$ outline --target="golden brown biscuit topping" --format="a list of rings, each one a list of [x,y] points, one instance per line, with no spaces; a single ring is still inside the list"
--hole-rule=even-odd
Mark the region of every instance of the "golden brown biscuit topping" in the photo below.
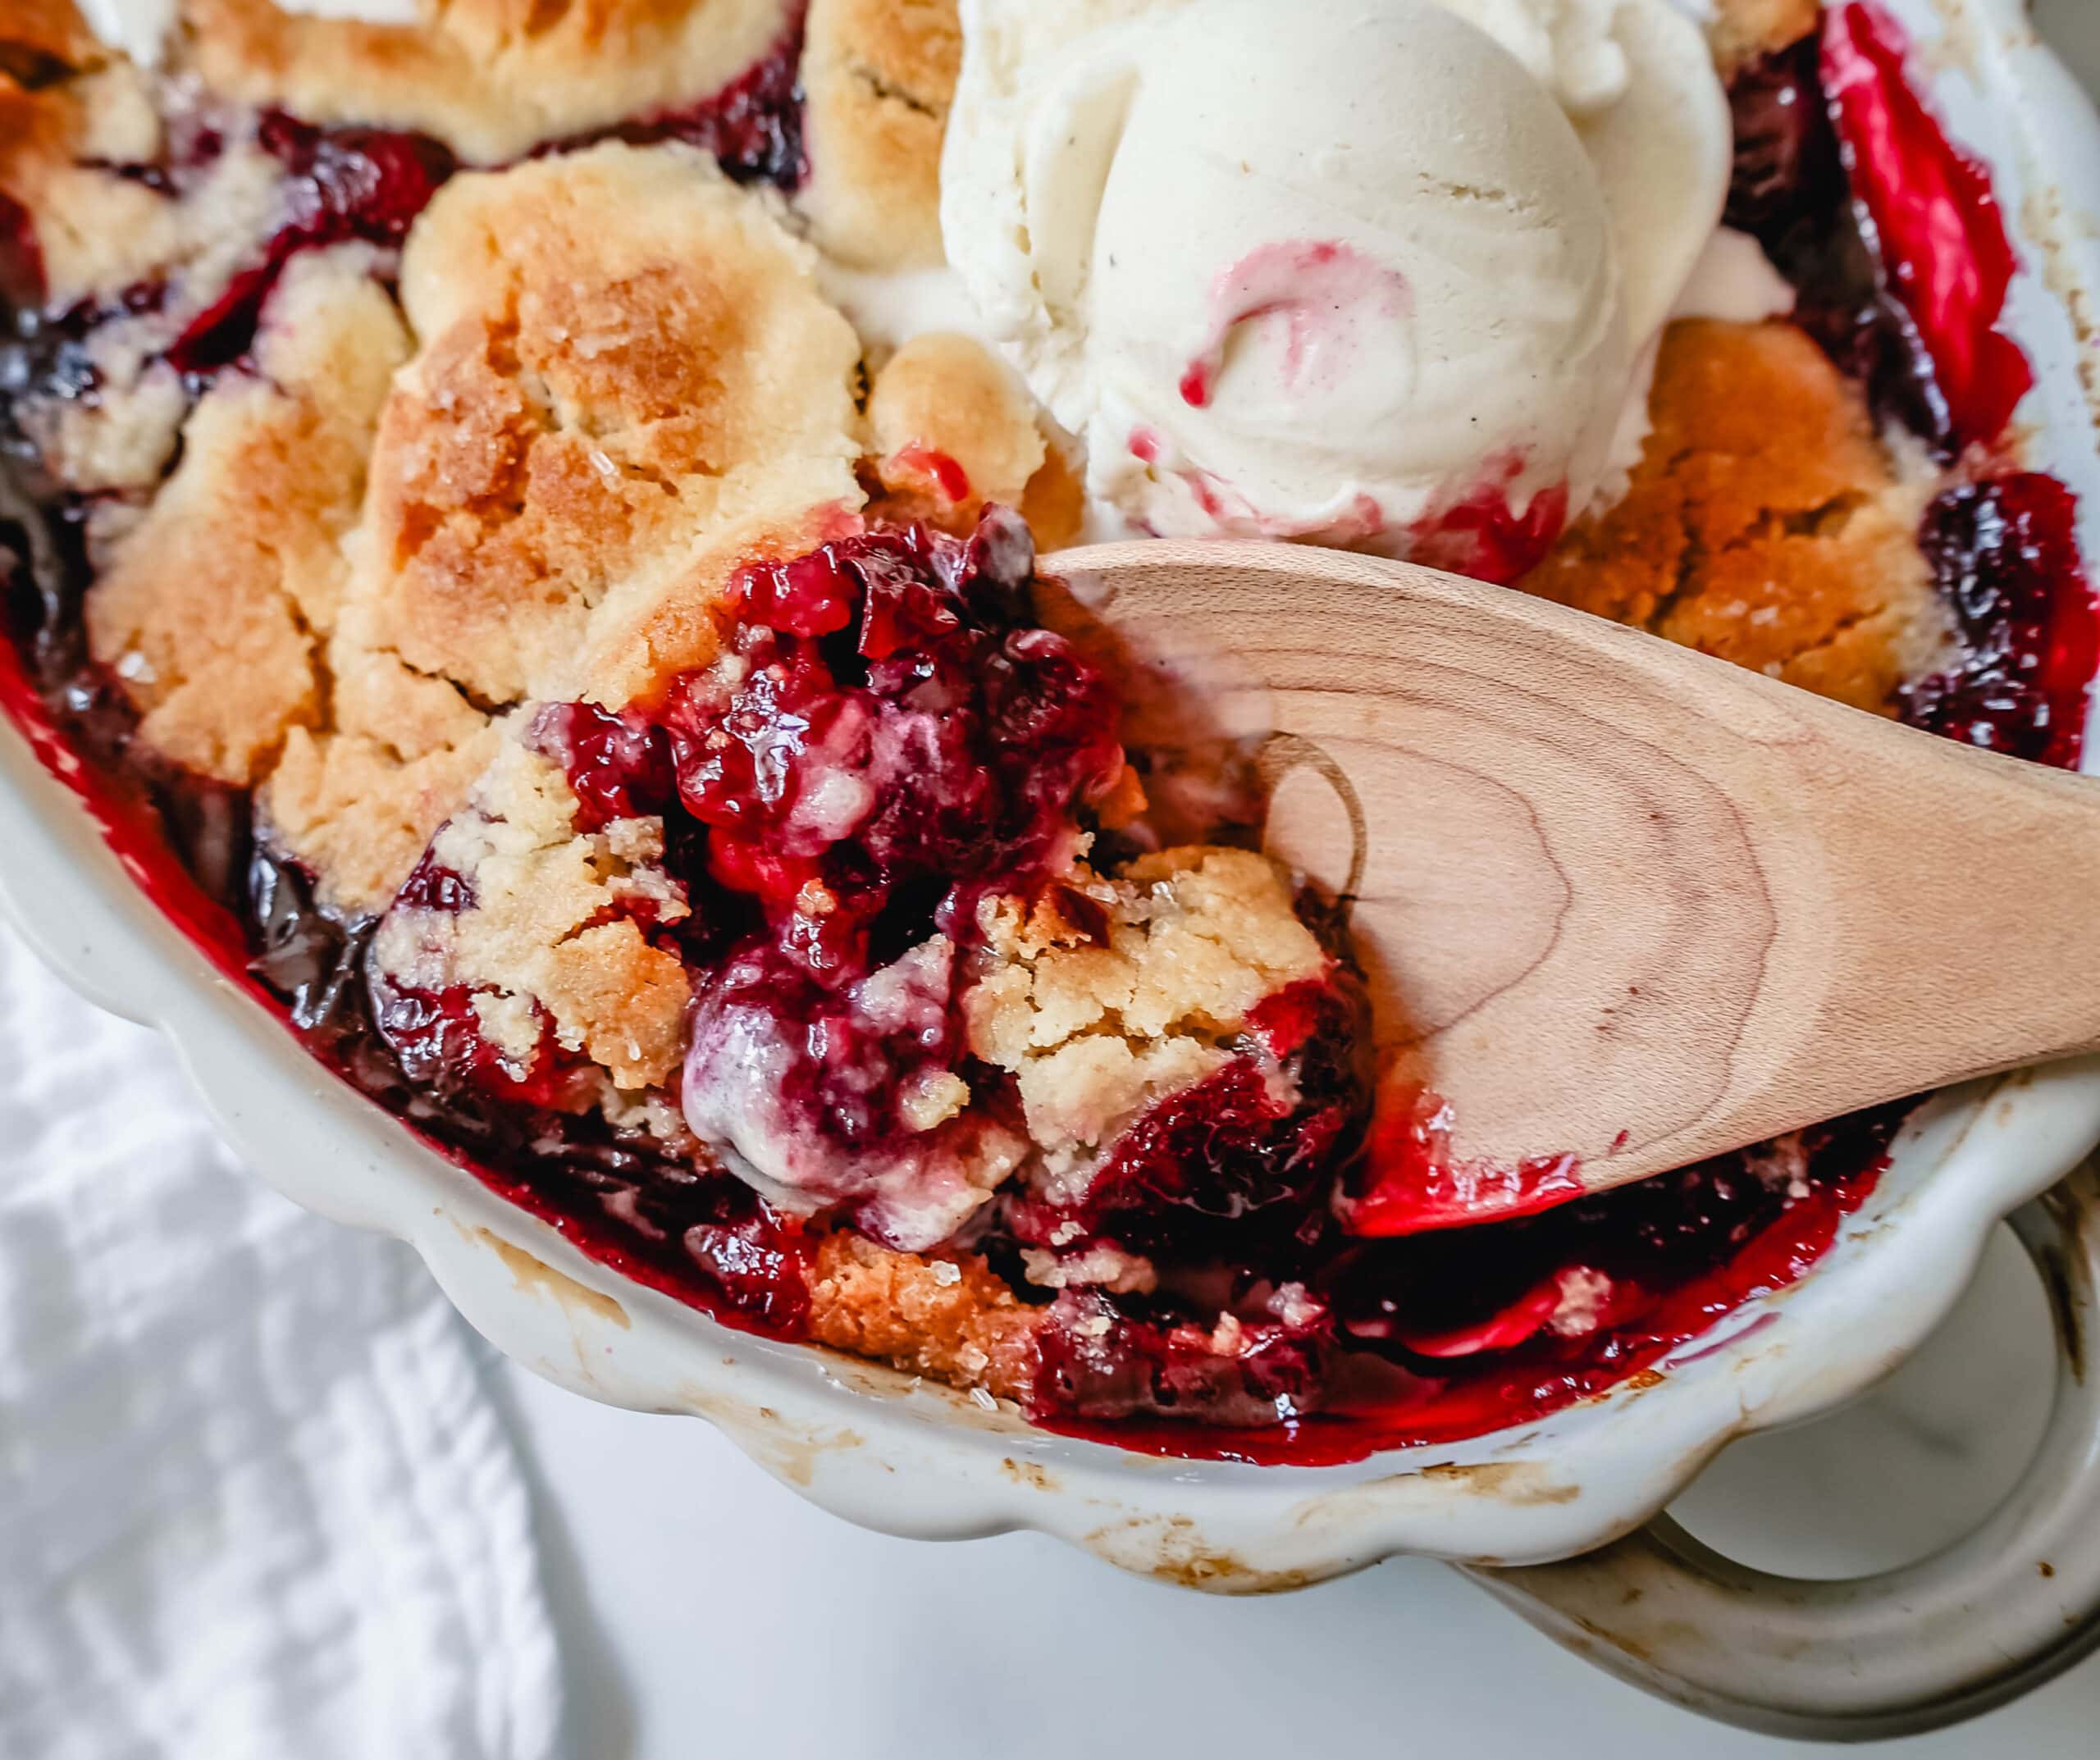
[[[209,89],[243,104],[285,109],[311,122],[364,124],[421,131],[444,141],[468,162],[499,163],[555,142],[704,100],[768,54],[792,26],[793,0],[429,0],[420,23],[391,25],[285,10],[269,0],[182,0],[181,20],[188,56]]]
[[[1864,708],[1890,712],[1898,686],[1936,663],[1947,645],[1948,621],[1915,539],[1931,478],[1903,472],[1874,431],[1862,395],[1801,331],[1783,322],[1751,326],[1702,321],[1675,324],[1665,336],[1650,403],[1653,427],[1625,498],[1579,523],[1522,584],[1525,590],[1659,634]]]

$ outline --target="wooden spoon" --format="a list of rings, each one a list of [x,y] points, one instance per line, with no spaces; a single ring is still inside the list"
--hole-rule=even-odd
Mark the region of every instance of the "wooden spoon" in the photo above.
[[[1418,1158],[1396,1204],[1361,1232],[1395,1233],[1540,1208],[1968,1077],[2100,1047],[2100,784],[1936,738],[1588,614],[1419,567],[1282,544],[1145,541],[1077,549],[1047,559],[1044,617],[1124,673],[1132,745],[1197,765],[1248,753],[1269,783],[1264,846],[1340,894],[1371,987],[1384,1076],[1377,1145]]]

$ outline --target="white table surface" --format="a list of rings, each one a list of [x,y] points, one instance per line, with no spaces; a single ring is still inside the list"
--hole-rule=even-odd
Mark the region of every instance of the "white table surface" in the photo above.
[[[854,1530],[801,1502],[701,1423],[598,1407],[507,1366],[494,1372],[527,1449],[551,1601],[568,1648],[572,1760],[795,1760],[822,1755],[870,1760],[1071,1760],[1075,1755],[1247,1757],[1558,1756],[1573,1760],[1745,1760],[1810,1750],[1713,1726],[1637,1694],[1564,1653],[1441,1566],[1403,1560],[1293,1595],[1232,1602],[1137,1580],[1034,1534],[943,1547]],[[1838,1418],[1732,1449],[1678,1509],[1702,1537],[1757,1564],[1835,1576],[1917,1557],[1971,1522],[2016,1475],[2042,1425],[2051,1369],[2047,1318],[2025,1261],[2003,1234],[1962,1310],[1925,1352],[1881,1391]],[[2100,1755],[2100,1657],[2020,1703],[1965,1728],[1879,1749],[1892,1759],[2094,1760]],[[2089,79],[2100,82],[2100,0],[2036,0],[2037,16]]]

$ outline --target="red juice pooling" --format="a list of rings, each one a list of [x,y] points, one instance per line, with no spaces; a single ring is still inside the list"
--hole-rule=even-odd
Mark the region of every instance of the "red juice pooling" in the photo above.
[[[1907,44],[1894,21],[1869,0],[1848,0],[1825,14],[1820,70],[1854,194],[1866,212],[1892,292],[1911,315],[1924,344],[1952,441],[1956,446],[1997,440],[2034,380],[2024,353],[1998,327],[2016,262],[1985,170],[1951,144],[1906,79]]]
[[[1337,1260],[1328,1285],[1340,1345],[1324,1407],[1280,1422],[1190,1430],[1185,1423],[1157,1420],[1090,1421],[1051,1412],[1030,1413],[1048,1428],[1146,1452],[1262,1465],[1340,1466],[1390,1448],[1444,1444],[1538,1420],[1640,1375],[1664,1373],[1678,1354],[1748,1302],[1797,1284],[1834,1246],[1840,1224],[1871,1196],[1906,1102],[1804,1133],[1806,1197],[1790,1196],[1791,1178],[1732,1156],[1576,1201],[1527,1219],[1358,1247]],[[1596,1292],[1577,1329],[1556,1332],[1550,1321],[1569,1284]],[[1271,1375],[1289,1373],[1270,1346]]]
[[[1364,1190],[1345,1203],[1343,1223],[1351,1234],[1370,1238],[1395,1238],[1532,1215],[1584,1195],[1580,1162],[1571,1154],[1534,1156],[1513,1165],[1454,1160],[1451,1152],[1452,1110],[1449,1102],[1432,1091],[1420,1087],[1384,1099],[1370,1138]]]

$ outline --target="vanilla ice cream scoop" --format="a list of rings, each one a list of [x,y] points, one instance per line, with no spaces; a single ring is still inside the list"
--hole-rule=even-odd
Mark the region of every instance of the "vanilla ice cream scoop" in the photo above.
[[[1665,0],[962,0],[966,48],[943,166],[946,248],[990,327],[1059,422],[1085,441],[1089,491],[1140,527],[1164,536],[1262,536],[1361,545],[1500,579],[1521,572],[1607,479],[1615,435],[1661,324],[1719,217],[1730,171],[1726,99],[1699,31]]]

